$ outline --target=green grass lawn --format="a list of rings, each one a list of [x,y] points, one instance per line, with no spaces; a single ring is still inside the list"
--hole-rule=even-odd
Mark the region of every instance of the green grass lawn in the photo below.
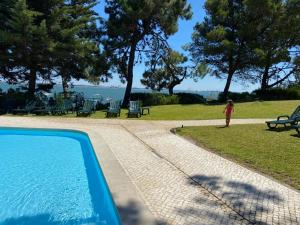
[[[230,159],[273,177],[300,190],[300,137],[295,134],[298,133],[294,130],[282,131],[270,131],[266,129],[266,125],[234,125],[229,128],[223,128],[214,126],[178,128],[176,133],[193,140],[198,144],[220,155]]]
[[[143,116],[139,119],[148,120],[194,120],[215,119],[219,119],[224,118],[223,112],[225,105],[211,105],[195,104],[193,105],[171,105],[153,106],[150,110],[151,114]],[[279,115],[287,114],[290,115],[300,103],[300,100],[295,100],[293,101],[269,101],[259,102],[239,103],[235,104],[235,112],[232,118],[275,118]],[[102,111],[98,111],[90,117],[92,118],[105,118],[105,113]],[[122,109],[121,118],[126,118],[127,109]],[[69,114],[68,117],[73,117],[77,115],[75,115]]]

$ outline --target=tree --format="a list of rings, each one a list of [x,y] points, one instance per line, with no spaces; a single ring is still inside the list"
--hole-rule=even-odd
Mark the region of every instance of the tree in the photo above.
[[[193,59],[196,64],[203,63],[208,65],[211,75],[220,78],[226,78],[226,84],[224,88],[223,95],[226,99],[230,86],[235,74],[241,75],[241,77],[245,77],[248,65],[249,64],[248,59],[249,49],[247,48],[246,41],[253,36],[249,30],[249,22],[245,16],[244,0],[207,0],[205,4],[205,8],[207,14],[202,23],[197,23],[194,28],[194,32],[192,36],[192,42],[188,47]]]
[[[44,0],[16,0],[11,2],[11,8],[7,7],[0,11],[0,18],[9,15],[5,26],[0,26],[1,48],[0,74],[7,80],[14,83],[21,82],[28,82],[28,93],[32,98],[37,88],[36,85],[37,80],[46,81],[51,88],[53,86],[55,77],[61,76],[64,89],[65,95],[68,87],[68,83],[72,78],[92,80],[96,82],[107,79],[107,76],[103,77],[101,76],[108,68],[105,62],[103,54],[100,54],[99,33],[96,24],[98,17],[93,8],[96,4],[96,0],[73,0],[69,1],[59,0],[44,1]]]
[[[96,24],[99,15],[93,9],[97,2],[96,0],[73,0],[62,4],[64,5],[56,8],[56,14],[60,16],[51,32],[56,43],[52,56],[54,64],[53,66],[55,71],[62,79],[62,84],[65,97],[67,97],[69,84],[72,78],[77,80],[81,79],[85,79],[94,83],[107,80],[108,76],[103,76],[108,69],[104,56],[100,52],[100,34]]]
[[[300,85],[300,56],[299,56],[295,58],[294,63],[299,69],[295,71],[296,72],[292,75],[294,75],[295,83],[296,85]]]
[[[197,73],[195,73],[195,69],[192,67],[187,65],[188,58],[178,52],[172,50],[168,50],[165,54],[159,57],[157,61],[151,60],[148,64],[150,65],[150,69],[146,70],[143,75],[143,79],[141,79],[141,83],[147,87],[155,90],[160,91],[165,88],[168,89],[170,95],[173,95],[173,91],[174,87],[180,84],[183,80],[188,78],[192,78],[197,79]],[[202,72],[203,74],[203,69]]]
[[[252,30],[256,35],[256,39],[253,39],[248,45],[253,51],[251,63],[253,65],[254,75],[256,80],[260,81],[262,93],[263,93],[268,89],[280,84],[290,77],[300,69],[299,65],[296,62],[300,52],[295,47],[300,44],[299,38],[300,28],[300,7],[299,0],[281,1],[283,0],[269,0],[267,1],[262,1],[259,5],[254,1],[249,1],[248,8],[248,17],[255,18],[252,22]]]
[[[191,17],[191,9],[186,0],[106,0],[106,4],[105,11],[109,16],[108,20],[104,24],[105,33],[107,38],[104,41],[104,46],[108,59],[112,66],[112,70],[118,73],[122,82],[127,82],[126,90],[123,101],[123,107],[127,107],[130,97],[133,79],[133,69],[135,64],[141,61],[143,57],[151,58],[155,56],[157,52],[167,47],[167,40],[168,36],[174,34],[177,30],[177,22],[179,18],[188,19]]]
[[[207,14],[203,23],[199,23],[195,26],[191,44],[189,48],[195,63],[204,62],[210,66],[213,75],[219,77],[227,79],[223,94],[226,99],[232,79],[236,79],[240,81],[250,81],[254,83],[260,82],[263,91],[267,89],[282,83],[291,76],[299,69],[299,65],[295,61],[299,56],[299,52],[295,51],[295,47],[299,45],[299,24],[300,26],[299,15],[300,11],[299,0],[267,0],[263,1],[253,0],[241,1],[243,0],[207,0],[205,6]]]
[[[45,20],[40,20],[39,16],[43,15],[40,12],[29,9],[25,0],[17,0],[11,10],[8,8],[10,16],[8,18],[7,23],[5,28],[0,30],[1,41],[5,49],[2,53],[3,53],[2,57],[4,61],[0,63],[1,72],[2,76],[8,79],[12,82],[23,81],[28,81],[28,92],[30,97],[33,97],[36,87],[36,81],[38,73],[42,77],[46,78],[48,74],[47,63],[48,61],[46,55],[48,55],[52,44],[47,32],[46,24]]]
[[[7,73],[8,67],[9,58],[8,57],[8,46],[6,42],[4,41],[6,38],[4,31],[6,31],[9,29],[8,22],[11,18],[11,14],[10,12],[11,8],[15,5],[15,1],[13,0],[4,0],[0,2],[0,19],[1,23],[0,24],[0,79],[1,77],[11,82],[14,81],[14,76],[13,76],[9,73]]]

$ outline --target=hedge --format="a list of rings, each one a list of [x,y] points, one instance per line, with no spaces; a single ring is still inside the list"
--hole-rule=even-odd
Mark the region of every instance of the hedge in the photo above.
[[[264,100],[268,101],[273,100],[296,100],[300,99],[300,86],[290,86],[292,87],[284,88],[274,88],[267,90],[263,92],[262,91],[261,89],[256,90],[251,93],[247,92],[238,93],[236,92],[229,92],[227,98],[227,99],[231,99],[236,102],[246,102],[258,100]],[[218,102],[222,102],[226,101],[222,92],[219,95]]]
[[[181,104],[199,104],[204,103],[207,101],[201,95],[190,93],[177,93],[171,96],[166,94],[160,93],[132,93],[130,97],[130,100],[139,100],[143,102],[143,105],[151,106],[158,105],[162,105]]]

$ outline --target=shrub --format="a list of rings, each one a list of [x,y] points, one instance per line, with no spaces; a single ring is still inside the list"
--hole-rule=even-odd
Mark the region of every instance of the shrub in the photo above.
[[[230,99],[234,101],[235,102],[247,102],[257,100],[257,95],[254,93],[244,92],[240,93],[236,92],[229,92],[227,96],[227,99],[224,96],[223,93],[220,93],[218,99],[219,102],[225,102],[228,99]]]
[[[253,92],[261,99],[264,100],[295,100],[300,99],[300,88],[296,86],[292,86],[294,87],[284,88],[275,88],[267,90],[263,92],[260,89]]]
[[[181,104],[195,104],[204,103],[205,99],[200,95],[189,93],[175,93],[177,94],[171,96],[166,94],[160,93],[132,93],[130,99],[133,100],[139,100],[143,102],[143,105],[153,106],[156,105],[160,105]]]
[[[176,93],[176,94],[179,98],[179,103],[182,104],[193,104],[206,103],[206,99],[202,96],[197,94],[191,93]]]
[[[23,92],[18,89],[16,90],[12,89],[8,89],[7,92],[0,92],[0,113],[4,113],[11,112],[13,109],[18,108],[23,108],[26,104],[28,101],[28,94],[25,92]],[[43,94],[39,93],[35,96],[35,100],[37,101],[37,106],[41,106],[43,105],[42,98],[41,100],[42,95]]]
[[[6,111],[4,108],[4,102],[5,98],[3,94],[2,93],[1,91],[0,96],[0,115],[4,114]]]
[[[13,109],[19,107],[24,107],[27,97],[25,93],[17,90],[11,89],[9,89],[6,93],[2,92],[1,94],[0,103],[0,107],[2,112],[5,113],[12,110]]]
[[[225,99],[223,93],[220,93],[218,100],[218,102],[223,102],[227,100],[228,99],[231,99],[236,102],[245,102],[259,100],[257,99],[264,100],[295,100],[300,99],[300,86],[295,85],[297,86],[291,86],[287,88],[273,88],[262,92],[261,89],[256,90],[251,93],[245,92],[239,93],[229,92],[227,98],[227,99]]]
[[[165,94],[159,93],[132,93],[130,99],[134,101],[139,100],[143,102],[143,105],[149,105],[147,106],[156,105],[161,105],[174,104],[178,103],[178,99],[177,98],[173,96],[169,96]]]

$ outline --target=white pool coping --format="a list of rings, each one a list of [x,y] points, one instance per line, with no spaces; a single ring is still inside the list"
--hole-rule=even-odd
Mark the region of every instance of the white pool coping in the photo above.
[[[53,129],[68,129],[80,131],[87,133],[91,141],[102,170],[117,208],[123,225],[153,225],[157,224],[155,218],[146,205],[141,197],[139,192],[135,185],[133,184],[115,156],[103,139],[96,133],[97,129],[101,129],[100,126],[92,126],[83,122],[83,120],[73,120],[65,119],[65,120],[54,118],[41,118],[19,117],[10,117],[0,116],[0,127],[34,128]]]

